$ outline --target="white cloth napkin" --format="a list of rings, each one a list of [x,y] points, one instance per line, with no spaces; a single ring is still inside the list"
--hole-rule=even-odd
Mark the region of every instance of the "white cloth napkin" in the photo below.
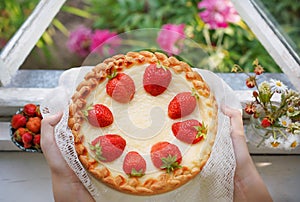
[[[209,84],[210,88],[214,93],[219,106],[218,115],[218,131],[211,155],[203,169],[193,180],[173,191],[162,194],[151,196],[137,196],[121,193],[106,186],[91,176],[83,167],[77,157],[74,145],[73,136],[67,124],[68,118],[68,107],[70,99],[78,83],[82,80],[84,76],[92,67],[86,66],[85,67],[73,68],[64,72],[60,78],[58,87],[53,90],[44,100],[41,106],[43,117],[57,113],[59,111],[65,111],[62,119],[55,128],[55,136],[57,144],[69,166],[72,168],[82,182],[95,199],[96,201],[107,202],[115,201],[130,202],[138,201],[142,202],[161,201],[172,201],[177,202],[187,201],[191,202],[195,201],[233,201],[233,193],[234,185],[233,181],[236,163],[230,135],[230,123],[229,118],[222,113],[220,109],[222,104],[241,109],[240,102],[230,87],[219,77],[210,71],[198,69],[193,69],[200,73],[205,81]]]

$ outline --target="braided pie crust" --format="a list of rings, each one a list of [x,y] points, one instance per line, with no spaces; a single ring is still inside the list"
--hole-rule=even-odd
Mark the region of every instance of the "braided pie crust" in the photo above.
[[[169,57],[162,53],[156,52],[141,51],[139,52],[128,52],[126,55],[120,54],[104,60],[103,62],[97,65],[89,72],[85,76],[83,81],[78,85],[69,105],[69,116],[68,125],[74,136],[74,141],[77,154],[79,159],[83,165],[94,177],[110,187],[125,193],[137,195],[149,195],[158,194],[173,190],[184,184],[193,178],[200,172],[207,161],[210,155],[217,131],[218,125],[218,108],[215,98],[208,85],[197,72],[193,71],[191,67],[186,63],[177,59],[173,56]],[[206,123],[208,129],[206,138],[199,143],[186,146],[182,154],[182,158],[181,167],[168,174],[165,170],[151,169],[151,172],[146,172],[144,176],[140,177],[130,177],[121,172],[123,168],[115,169],[117,166],[122,165],[123,156],[118,158],[115,167],[109,163],[104,163],[96,160],[89,148],[89,142],[99,133],[87,131],[87,121],[82,111],[93,102],[98,99],[96,94],[100,91],[96,88],[101,87],[101,91],[105,91],[105,85],[108,81],[107,77],[115,71],[120,72],[125,72],[130,75],[130,72],[144,72],[144,69],[150,64],[159,64],[169,68],[173,77],[183,78],[186,86],[191,89],[195,89],[198,94],[196,115],[195,119],[199,118]],[[158,140],[165,137],[169,140],[174,139],[171,129],[164,129],[160,137],[151,139],[147,144],[152,145]],[[133,148],[135,144],[139,144],[138,140],[134,140],[129,137],[125,137],[127,143],[138,141],[130,146]],[[182,89],[170,89],[170,91],[174,90],[180,92]],[[149,159],[147,165],[153,163]],[[111,99],[107,94],[106,100]],[[169,103],[169,99],[162,102]],[[170,119],[166,114],[165,119]],[[108,125],[106,131],[111,128]],[[177,81],[172,79],[171,83]]]

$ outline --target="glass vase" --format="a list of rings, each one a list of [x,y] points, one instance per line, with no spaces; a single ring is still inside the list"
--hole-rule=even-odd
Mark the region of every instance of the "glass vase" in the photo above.
[[[250,117],[250,122],[248,128],[247,133],[246,135],[249,142],[249,143],[258,147],[263,146],[265,146],[264,141],[266,139],[274,132],[272,129],[273,128],[265,128],[261,126],[261,119],[259,118],[253,118],[253,116]]]

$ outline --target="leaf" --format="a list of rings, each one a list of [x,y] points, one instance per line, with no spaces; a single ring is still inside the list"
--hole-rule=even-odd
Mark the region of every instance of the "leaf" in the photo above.
[[[54,20],[53,18],[52,24],[65,35],[68,36],[69,35],[69,31],[68,30],[62,23],[62,22],[55,18]]]
[[[89,19],[93,17],[92,16],[89,12],[82,9],[70,6],[63,6],[61,10],[63,10],[64,11],[78,16],[81,17]]]
[[[116,69],[114,68],[112,73],[110,74],[112,75],[107,75],[107,78],[110,80],[117,76],[117,74],[118,74]]]
[[[164,158],[161,159],[163,164],[161,167],[161,169],[166,169],[166,172],[169,173],[173,171],[178,168],[182,168],[181,167],[178,163],[177,160],[177,156],[175,155],[176,156],[171,156],[169,153],[168,157]]]
[[[144,169],[142,169],[138,171],[134,168],[133,168],[130,174],[130,176],[137,177],[141,177],[145,174],[143,170]]]

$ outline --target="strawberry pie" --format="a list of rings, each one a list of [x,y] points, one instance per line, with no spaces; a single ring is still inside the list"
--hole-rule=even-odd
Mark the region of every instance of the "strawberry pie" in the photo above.
[[[116,55],[103,61],[86,74],[83,81],[78,85],[72,99],[69,109],[69,117],[68,124],[74,136],[75,147],[79,159],[91,176],[112,188],[122,192],[137,195],[154,195],[174,190],[191,180],[202,170],[210,155],[218,127],[217,104],[213,93],[203,78],[186,63],[174,57],[157,52],[140,51],[142,52],[129,52],[125,55]]]

